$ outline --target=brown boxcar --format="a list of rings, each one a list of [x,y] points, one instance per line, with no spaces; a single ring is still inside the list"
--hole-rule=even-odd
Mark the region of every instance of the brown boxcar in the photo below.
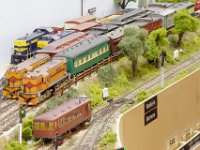
[[[57,131],[58,132],[60,136],[66,133],[72,129],[77,127],[79,125],[85,123],[85,122],[90,120],[91,116],[91,108],[90,101],[86,98],[78,98],[80,99],[75,99],[67,102],[58,107],[43,114],[39,116],[33,120],[33,124],[34,134],[35,138],[40,138],[51,139],[55,137]]]
[[[110,48],[113,55],[114,53],[119,51],[119,49],[117,47],[122,38],[124,34],[124,28],[122,27],[120,27],[106,34],[110,39]]]
[[[162,27],[162,21],[161,17],[157,17],[151,16],[153,17],[148,17],[136,19],[135,21],[127,25],[130,26],[128,25],[136,26],[140,28],[146,29],[146,30],[150,32],[154,30]]]
[[[79,43],[92,37],[93,35],[81,32],[76,32],[78,33],[75,33],[63,38],[51,43],[45,47],[41,50],[37,51],[37,53],[42,54],[48,54],[52,57],[56,54],[65,50],[66,49],[71,47]]]

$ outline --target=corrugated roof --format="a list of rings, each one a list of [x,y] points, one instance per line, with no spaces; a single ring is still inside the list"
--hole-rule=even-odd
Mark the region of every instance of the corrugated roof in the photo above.
[[[89,100],[85,99],[73,99],[49,111],[36,117],[34,120],[35,121],[52,121],[57,119],[65,114],[66,114],[72,111],[77,108],[81,107],[81,106],[86,104],[89,103]]]
[[[24,78],[32,78],[42,76],[46,76],[48,75],[50,70],[55,67],[62,63],[64,64],[66,63],[66,59],[60,59],[56,58],[54,59],[53,59],[45,64],[37,68],[31,72],[26,73],[24,76]]]
[[[34,67],[39,61],[44,60],[49,58],[49,55],[45,54],[38,54],[36,55],[35,55],[32,57],[22,62],[17,65],[13,66],[9,68],[8,72],[17,72],[21,71],[25,69],[27,70],[31,70],[33,69],[33,65]]]
[[[170,9],[177,11],[184,9],[184,8],[188,8],[189,7],[194,6],[194,3],[188,2],[180,2],[182,3],[178,3],[170,7]]]
[[[68,28],[70,30],[83,31],[87,30],[93,27],[99,25],[97,23],[93,22],[84,22],[86,23],[79,24],[79,25]]]
[[[163,16],[165,16],[175,13],[175,10],[173,10],[169,8],[164,10],[163,11],[151,13],[153,14],[157,14]]]
[[[64,22],[67,23],[74,23],[79,24],[91,21],[92,20],[96,19],[96,17],[92,15],[85,15],[87,16],[82,16],[69,21]]]
[[[60,56],[58,57],[62,56],[66,57],[73,58],[80,55],[89,50],[96,47],[101,44],[109,41],[109,38],[107,36],[101,35],[103,36],[98,36],[91,38],[88,40],[82,42],[62,52],[57,54],[56,56]]]

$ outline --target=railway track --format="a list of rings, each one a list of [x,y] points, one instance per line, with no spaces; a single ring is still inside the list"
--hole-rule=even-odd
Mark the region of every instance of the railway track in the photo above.
[[[97,113],[93,114],[93,117],[92,122],[90,128],[88,128],[84,135],[81,138],[75,145],[73,149],[76,150],[91,150],[95,149],[95,145],[96,145],[103,134],[103,133],[108,121],[116,111],[120,108],[126,103],[130,103],[130,99],[133,103],[135,101],[135,97],[139,89],[140,90],[145,90],[149,89],[155,85],[161,83],[161,75],[160,75],[156,77],[147,82],[135,89],[128,93],[120,99],[117,100],[107,106],[106,106],[101,110],[97,111]],[[200,63],[200,53],[198,53],[198,54],[187,60],[181,63],[180,63],[175,67],[164,72],[164,78],[165,80],[170,78],[177,74],[182,70],[190,66],[195,63]]]

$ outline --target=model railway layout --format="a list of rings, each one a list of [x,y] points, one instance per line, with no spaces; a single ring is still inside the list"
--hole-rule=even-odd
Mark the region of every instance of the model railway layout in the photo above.
[[[170,30],[174,25],[173,16],[176,12],[186,8],[190,14],[200,9],[199,1],[195,4],[188,2],[183,2],[178,4],[166,3],[159,3],[151,4],[148,8],[132,10],[127,12],[114,14],[107,16],[103,19],[99,19],[92,15],[84,16],[65,22],[63,25],[55,27],[43,27],[35,29],[32,33],[19,38],[14,41],[14,52],[11,57],[11,62],[12,66],[7,70],[5,77],[6,82],[1,90],[6,104],[1,111],[2,113],[1,119],[3,122],[1,132],[6,131],[11,127],[13,127],[17,121],[18,102],[22,105],[26,105],[26,108],[35,108],[27,106],[35,106],[47,99],[53,96],[62,95],[66,89],[83,78],[92,73],[102,66],[116,60],[123,55],[122,51],[117,47],[123,36],[124,29],[132,26],[146,30],[150,32],[162,27]],[[84,126],[85,123],[90,121],[92,116],[90,101],[86,98],[79,98],[66,103],[44,114],[37,116],[33,122],[33,131],[35,138],[50,139],[54,139],[57,133],[63,137],[71,131],[77,128]],[[109,109],[106,108],[100,116],[101,119],[106,116],[109,118],[109,113],[113,112],[125,103],[125,100],[115,106],[109,105]],[[14,120],[8,127],[6,124],[7,119]],[[17,101],[10,101],[11,99],[17,99]],[[91,142],[95,143],[95,138]],[[77,145],[77,147],[81,147],[83,145]],[[93,118],[92,123],[96,120]],[[6,117],[10,114],[10,118]]]

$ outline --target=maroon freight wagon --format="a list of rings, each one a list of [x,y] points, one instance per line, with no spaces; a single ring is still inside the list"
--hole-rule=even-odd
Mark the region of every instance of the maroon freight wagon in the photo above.
[[[54,139],[57,131],[59,135],[63,135],[69,131],[75,128],[79,125],[83,124],[91,119],[91,106],[90,101],[86,98],[81,98],[77,99],[74,99],[63,104],[62,105],[39,116],[33,120],[34,136],[35,138]]]

